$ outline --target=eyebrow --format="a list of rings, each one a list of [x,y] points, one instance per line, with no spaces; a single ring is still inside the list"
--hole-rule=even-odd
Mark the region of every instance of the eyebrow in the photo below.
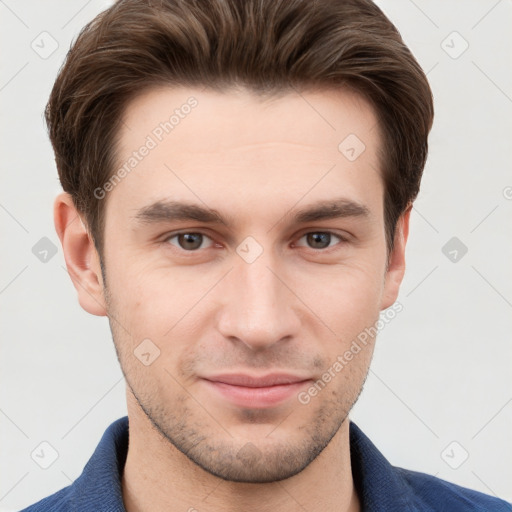
[[[198,204],[181,202],[172,200],[159,200],[151,204],[138,209],[133,217],[138,224],[152,224],[164,222],[187,221],[195,221],[207,224],[222,224],[228,226],[234,224],[234,216],[223,216],[216,210]],[[338,198],[330,200],[321,200],[295,212],[292,216],[292,222],[299,224],[323,220],[352,217],[368,218],[371,214],[369,208],[358,202],[344,198]],[[291,214],[290,210],[283,218]]]

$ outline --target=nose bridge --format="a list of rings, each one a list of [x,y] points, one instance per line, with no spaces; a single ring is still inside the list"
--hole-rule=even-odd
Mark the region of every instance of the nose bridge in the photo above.
[[[283,300],[279,301],[279,296],[282,295],[282,284],[271,269],[273,265],[269,258],[262,259],[249,264],[245,262],[241,262],[238,267],[238,276],[240,284],[240,303],[245,303],[246,306],[252,306],[254,318],[257,314],[266,313],[276,309],[279,304],[283,305]]]
[[[249,250],[244,254],[243,250],[248,248],[241,243],[237,251],[242,251],[240,256],[235,258],[235,267],[230,274],[219,322],[219,329],[225,337],[237,338],[252,349],[261,349],[297,333],[299,320],[294,310],[293,295],[281,281],[275,258],[270,250],[262,251],[254,260],[245,256],[256,248],[249,246]]]

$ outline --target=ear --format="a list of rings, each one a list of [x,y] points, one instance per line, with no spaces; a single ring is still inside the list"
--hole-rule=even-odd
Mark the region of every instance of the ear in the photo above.
[[[54,224],[61,243],[68,272],[77,291],[80,305],[86,311],[93,315],[106,316],[106,304],[104,296],[104,286],[101,273],[100,259],[93,242],[74,204],[71,195],[64,192],[57,196],[54,203]]]
[[[411,203],[403,214],[402,214],[397,223],[394,239],[394,246],[389,256],[388,266],[386,271],[384,285],[383,293],[381,301],[381,310],[388,308],[395,302],[398,296],[400,286],[404,276],[405,270],[405,250],[409,232],[409,222],[412,205]]]

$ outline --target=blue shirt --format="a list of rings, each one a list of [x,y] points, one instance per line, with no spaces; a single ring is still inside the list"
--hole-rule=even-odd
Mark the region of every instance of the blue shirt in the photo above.
[[[363,512],[421,512],[434,511],[457,512],[461,511],[488,512],[512,512],[512,505],[499,499],[448,482],[425,474],[392,466],[355,424],[350,422],[350,444],[353,478],[359,497]],[[26,508],[22,512],[125,512],[122,496],[121,478],[128,450],[128,416],[117,420],[108,427],[95,451],[81,474],[72,484]]]

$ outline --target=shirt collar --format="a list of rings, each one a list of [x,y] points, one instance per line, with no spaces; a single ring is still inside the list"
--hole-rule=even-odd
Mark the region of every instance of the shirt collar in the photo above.
[[[111,512],[125,512],[122,496],[121,478],[127,455],[128,448],[129,426],[128,417],[126,416],[117,420],[108,427],[80,476],[72,485],[72,509],[78,512],[87,512],[91,510],[107,510]],[[417,510],[410,498],[411,491],[406,482],[354,422],[350,422],[350,441],[351,463],[354,482],[364,512],[398,512],[404,510],[411,512]]]
[[[414,499],[411,489],[405,480],[400,474],[387,460],[371,441],[359,428],[355,423],[350,422],[350,442],[351,462],[354,484],[358,493],[362,509],[366,512],[398,512],[403,511],[414,512],[418,510],[413,503]]]
[[[117,420],[107,428],[93,454],[84,468],[83,472],[73,485],[74,489],[72,496],[72,505],[70,509],[79,512],[89,512],[93,510],[103,510],[111,512],[126,512],[122,497],[121,477],[126,460],[128,449],[128,417],[126,416]]]

